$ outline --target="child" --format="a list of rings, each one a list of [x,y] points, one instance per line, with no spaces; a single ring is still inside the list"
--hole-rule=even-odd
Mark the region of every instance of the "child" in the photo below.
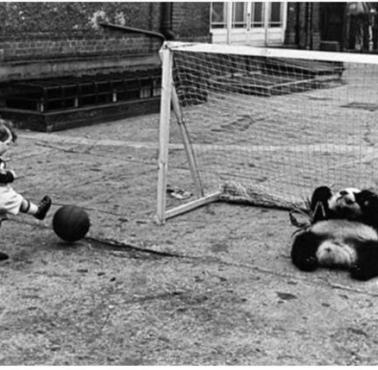
[[[6,169],[6,162],[1,157],[9,148],[12,142],[16,142],[17,136],[11,126],[11,122],[0,119],[0,215],[1,213],[0,219],[6,219],[6,214],[11,214],[16,215],[20,212],[30,214],[40,220],[44,219],[51,206],[52,201],[51,201],[50,197],[46,196],[42,198],[38,205],[35,204],[18,193],[9,185],[16,179],[16,175],[14,171]],[[8,259],[8,256],[4,253],[0,252],[0,260]]]

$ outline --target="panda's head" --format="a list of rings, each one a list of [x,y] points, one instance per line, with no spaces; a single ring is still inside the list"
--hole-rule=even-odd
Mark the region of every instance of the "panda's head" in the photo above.
[[[374,228],[378,229],[378,194],[370,190],[366,189],[362,190],[354,188],[345,188],[333,194],[328,201],[328,207],[332,218],[338,218],[359,221],[374,227]]]
[[[360,195],[362,190],[355,188],[345,188],[333,194],[328,201],[328,205],[329,209],[337,218],[341,218],[345,219],[354,220],[361,218],[363,211],[362,199]]]
[[[356,262],[357,258],[357,254],[355,248],[347,243],[341,241],[335,240],[326,240],[321,244],[316,252],[316,257],[318,262],[320,266],[331,267],[351,267]]]

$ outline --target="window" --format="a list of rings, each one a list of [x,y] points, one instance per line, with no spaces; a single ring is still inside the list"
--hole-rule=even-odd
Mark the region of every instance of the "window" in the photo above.
[[[237,2],[233,3],[233,17],[232,27],[235,28],[241,28],[246,27],[246,15],[245,17],[246,11],[246,3],[242,2]]]
[[[254,27],[263,27],[264,25],[264,3],[260,2],[257,2],[252,4],[252,22],[251,26]]]
[[[225,43],[223,42],[256,45],[283,45],[285,38],[287,2],[279,2],[272,0],[270,1],[256,1],[244,2],[240,1],[224,2],[216,2],[210,3],[210,31],[212,35],[212,42],[217,43]],[[231,14],[227,13],[231,9]]]
[[[269,5],[271,6],[270,12],[269,27],[281,27],[282,25],[282,4],[278,2],[273,2]]]
[[[246,28],[250,27],[255,28],[262,28],[265,24],[264,20],[265,18],[265,6],[269,6],[268,23],[269,27],[283,27],[283,11],[282,2],[277,2],[273,1],[268,3],[264,2],[233,2],[232,9],[232,28]],[[223,2],[215,2],[211,4],[211,28],[227,28],[227,3]],[[248,13],[251,13],[251,17],[249,21]]]
[[[227,23],[226,19],[227,15],[227,5],[223,2],[212,3],[211,10],[211,28],[227,28]],[[246,27],[246,4],[248,3],[242,2],[234,2],[232,6],[232,28],[241,28]]]
[[[227,12],[226,4],[222,2],[214,2],[216,3],[211,3],[211,27],[214,28],[226,28],[226,10]]]

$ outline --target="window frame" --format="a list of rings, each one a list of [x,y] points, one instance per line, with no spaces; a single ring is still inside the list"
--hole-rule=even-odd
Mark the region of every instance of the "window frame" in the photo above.
[[[278,45],[283,44],[287,18],[287,2],[283,1],[279,2],[280,6],[280,21],[272,21],[272,6],[273,2],[265,2],[261,1],[257,2],[249,1],[250,2],[236,2],[244,4],[244,13],[243,20],[235,21],[235,2],[232,7],[233,10],[231,32],[231,42],[237,43],[258,44],[265,43],[265,37],[267,36],[269,44]],[[227,36],[227,2],[210,2],[210,31],[213,36],[213,42],[226,42]],[[213,22],[213,4],[223,4],[222,21]],[[261,22],[254,21],[257,3],[261,4],[260,14]],[[267,20],[265,14],[265,7],[267,3],[269,7],[269,12]]]

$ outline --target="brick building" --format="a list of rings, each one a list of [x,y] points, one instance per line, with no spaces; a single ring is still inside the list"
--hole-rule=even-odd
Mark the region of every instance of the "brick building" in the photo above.
[[[302,49],[340,51],[358,51],[371,52],[378,49],[378,30],[376,11],[378,3],[368,2],[271,2],[266,6],[267,3],[259,2],[237,2],[232,4],[232,12],[230,32],[230,42],[235,44],[239,43],[246,44],[297,48]],[[226,21],[228,9],[227,3],[216,2],[211,4],[211,11],[210,30],[213,42],[225,42],[227,38],[227,30]]]
[[[204,29],[209,17],[209,5],[196,3],[166,4],[154,2],[108,3],[52,2],[38,2],[28,3],[9,2],[0,4],[0,79],[54,75],[103,69],[112,69],[158,63],[157,54],[160,44],[159,39],[139,34],[128,33],[103,28],[97,25],[97,20],[149,30],[162,31],[171,27],[179,38],[194,38],[200,40],[208,40],[209,29]],[[189,20],[186,14],[191,14]]]
[[[54,75],[113,68],[122,68],[144,64],[158,63],[157,54],[160,42],[157,38],[103,28],[97,25],[97,20],[165,33],[169,37],[181,40],[189,40],[213,42],[226,42],[226,3],[188,2],[163,3],[159,2],[109,2],[103,3],[69,2],[35,2],[29,3],[5,2],[0,4],[0,80],[37,76]],[[266,15],[263,2],[235,2],[233,7],[232,42],[250,43],[256,45],[267,43],[270,46],[288,46],[307,49],[318,49],[332,46],[329,42],[338,43],[335,48],[343,50],[352,49],[347,33],[353,27],[347,14],[347,3],[299,2],[272,2]]]
[[[308,49],[347,50],[351,49],[372,50],[377,45],[376,38],[367,35],[376,35],[374,6],[351,12],[351,5],[359,3],[289,2],[269,2],[269,7],[263,2],[234,2],[232,6],[232,19],[227,22],[228,4],[220,2],[119,2],[2,2],[0,6],[0,99],[1,115],[8,115],[6,108],[35,110],[40,114],[45,114],[47,110],[76,109],[89,105],[117,103],[121,99],[158,97],[156,85],[160,82],[150,76],[149,80],[138,81],[139,91],[114,95],[114,79],[107,80],[104,76],[113,74],[131,73],[141,69],[147,71],[159,68],[158,51],[162,40],[153,35],[137,33],[99,25],[99,22],[131,27],[164,34],[168,39],[211,42],[226,42],[229,36],[231,43],[238,43]],[[90,84],[90,76],[100,76],[100,80],[96,77],[88,94],[83,98],[77,97],[78,91],[83,92]],[[54,93],[55,99],[46,103],[51,86],[56,87],[57,77],[61,84]],[[362,41],[357,41],[357,34],[362,30]],[[58,101],[56,94],[68,97]],[[32,80],[34,85],[19,83]],[[81,84],[73,93],[74,84]],[[42,81],[36,88],[36,80]],[[117,112],[122,114],[121,106]],[[102,93],[100,89],[109,89]]]
[[[210,3],[108,2],[31,2],[2,2],[0,8],[0,114],[4,117],[13,119],[18,126],[48,131],[67,127],[67,123],[78,125],[84,122],[90,113],[92,122],[157,110],[159,105],[160,63],[158,52],[162,39],[149,35],[100,26],[99,22],[131,27],[165,34],[169,38],[175,37],[184,40],[210,41],[209,26]]]

